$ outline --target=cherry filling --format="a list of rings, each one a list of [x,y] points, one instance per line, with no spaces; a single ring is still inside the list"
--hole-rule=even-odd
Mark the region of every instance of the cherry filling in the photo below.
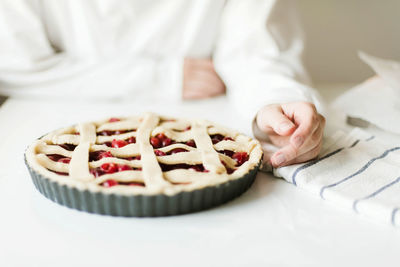
[[[166,154],[170,155],[183,152],[187,152],[188,150],[181,148],[177,148],[173,149]]]
[[[210,172],[204,168],[203,164],[190,165],[188,164],[175,164],[171,165],[165,164],[160,163],[160,166],[163,172],[169,171],[177,169],[192,169],[198,172]]]
[[[227,140],[234,141],[233,138],[229,137],[226,137],[220,134],[216,134],[214,135],[210,135],[210,137],[212,141],[213,145],[214,144],[218,143],[223,140]]]
[[[111,174],[117,172],[133,170],[141,170],[141,168],[134,168],[128,165],[123,164],[109,163],[104,163],[99,167],[90,169],[90,173],[96,177],[98,177],[105,174]]]
[[[153,137],[150,137],[150,143],[155,149],[164,147],[169,146],[169,145],[178,143],[185,144],[192,147],[196,148],[196,145],[194,140],[192,139],[188,141],[184,142],[176,142],[176,141],[169,138],[163,133],[160,133]],[[182,152],[184,151],[179,151]]]
[[[158,149],[154,150],[155,155],[158,156],[165,156],[166,154],[166,153],[160,150],[156,150]]]
[[[189,146],[196,148],[196,145],[194,140],[190,140],[185,143],[183,143]]]
[[[109,157],[113,157],[114,156],[110,153],[112,152],[106,151],[101,150],[99,151],[94,151],[89,153],[89,161],[95,161],[99,160],[103,158]]]
[[[232,158],[236,160],[237,164],[237,166],[241,166],[244,162],[248,161],[249,157],[247,153],[245,152],[237,152],[232,155]]]
[[[226,155],[230,157],[236,161],[236,166],[241,166],[244,162],[248,161],[249,157],[248,153],[244,152],[235,152],[228,150],[225,150],[221,151],[216,151],[222,154]]]
[[[74,151],[74,150],[76,147],[76,145],[70,144],[59,144],[59,146],[69,151]]]
[[[120,120],[119,118],[113,118],[115,117],[111,118],[108,120],[109,123],[121,121]]]
[[[106,187],[110,187],[115,186],[119,184],[117,181],[110,179],[108,180],[106,180],[103,184],[102,182],[102,186]]]
[[[221,161],[221,162],[224,166],[228,174],[232,174],[235,170],[236,169],[229,168],[226,164],[225,162]]]
[[[68,176],[69,174],[68,173],[60,172],[55,172],[56,174],[64,176]]]
[[[131,160],[141,160],[141,155],[136,156],[124,158],[120,158],[122,159]]]
[[[109,136],[122,134],[128,132],[124,130],[118,130],[114,131],[110,130],[103,130],[105,131],[98,132],[97,135],[100,136]]]
[[[129,143],[128,142],[124,140],[120,140],[114,139],[111,144],[112,147],[115,148],[120,148],[125,146]]]
[[[55,154],[50,154],[45,156],[47,156],[47,157],[53,161],[58,162],[69,164],[71,159],[72,158],[61,156],[63,155]]]
[[[117,185],[134,186],[144,187],[145,185],[144,183],[136,182],[119,182],[115,180],[111,179],[108,179],[110,180],[106,180],[104,183],[100,184],[105,187],[112,187]]]
[[[155,148],[154,152],[156,155],[157,156],[161,156],[170,155],[183,152],[187,152],[188,150],[181,148],[176,148],[166,153],[160,150],[156,149]]]
[[[174,143],[176,143],[169,138],[163,133],[160,133],[153,137],[150,137],[150,143],[153,147],[154,148],[159,148],[168,146]]]
[[[118,148],[119,148],[123,147],[129,144],[136,143],[136,138],[132,136],[127,139],[124,140],[120,139],[113,139],[113,141],[111,142],[105,142],[104,144],[109,147]]]
[[[233,151],[229,150],[221,150],[223,151],[218,151],[218,152],[228,156],[232,158],[232,157],[234,153]]]

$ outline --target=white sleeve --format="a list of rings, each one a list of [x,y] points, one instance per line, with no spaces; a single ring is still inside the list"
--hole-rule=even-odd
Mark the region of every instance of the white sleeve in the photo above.
[[[275,103],[284,103],[296,101],[305,101],[314,103],[321,112],[322,108],[317,92],[307,85],[308,78],[301,62],[301,54],[303,49],[302,34],[301,29],[296,18],[295,1],[287,0],[228,0],[221,21],[220,32],[214,56],[215,68],[226,84],[228,95],[240,109],[249,121],[253,120],[258,110],[265,105]]]
[[[180,94],[176,89],[180,87],[183,60],[175,57],[157,59],[143,55],[120,55],[107,61],[103,59],[101,61],[93,58],[84,59],[75,57],[65,52],[56,50],[48,39],[46,25],[43,21],[40,1],[12,0],[8,1],[0,1],[0,95],[32,97],[60,97],[76,99],[122,99],[137,97],[137,94],[144,93],[142,88],[153,88],[169,90],[168,94]]]

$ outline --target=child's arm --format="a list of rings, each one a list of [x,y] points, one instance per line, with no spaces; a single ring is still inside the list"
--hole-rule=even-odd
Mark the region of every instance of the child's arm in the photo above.
[[[215,67],[227,87],[227,94],[237,106],[244,118],[250,122],[256,117],[257,125],[268,137],[268,141],[279,147],[279,151],[272,155],[271,160],[274,167],[306,161],[316,156],[321,146],[321,139],[324,126],[324,119],[320,114],[323,107],[315,90],[307,85],[308,78],[301,62],[301,57],[303,49],[303,36],[296,13],[296,1],[285,0],[251,1],[230,0],[225,7],[221,22],[221,28],[214,56]],[[280,129],[280,123],[287,122],[289,127],[285,129]]]
[[[183,77],[182,94],[183,99],[198,99],[207,98],[219,95],[224,94],[226,89],[225,85],[214,69],[214,65],[211,59],[204,59],[186,58],[184,61],[183,73]]]

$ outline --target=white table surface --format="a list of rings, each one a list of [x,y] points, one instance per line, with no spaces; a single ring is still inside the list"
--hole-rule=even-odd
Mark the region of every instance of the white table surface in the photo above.
[[[62,102],[50,103],[43,101],[8,99],[0,109],[0,266],[201,266],[394,266],[398,266],[400,247],[400,229],[375,223],[350,211],[340,209],[289,184],[268,174],[259,173],[255,183],[244,195],[229,203],[209,210],[186,215],[160,218],[121,218],[89,214],[77,211],[58,205],[43,197],[34,187],[23,161],[23,154],[26,146],[39,136],[53,129],[78,122],[116,115],[133,114],[146,110],[161,112],[165,111],[171,115],[208,118],[250,134],[249,122],[244,122],[231,107],[227,99],[219,98],[214,100],[168,106],[155,103],[107,104],[88,104]],[[325,91],[325,95],[331,100],[339,91]]]

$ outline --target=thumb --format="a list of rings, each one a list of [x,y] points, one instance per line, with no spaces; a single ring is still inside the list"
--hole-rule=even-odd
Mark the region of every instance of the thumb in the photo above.
[[[259,128],[261,131],[268,133],[272,130],[276,133],[282,136],[287,136],[291,134],[295,129],[295,125],[284,113],[280,105],[270,105],[263,108],[258,112],[256,121]]]

